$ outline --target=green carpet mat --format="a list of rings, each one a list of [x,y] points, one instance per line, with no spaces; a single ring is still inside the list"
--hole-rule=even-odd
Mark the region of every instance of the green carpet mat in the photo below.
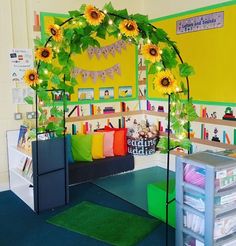
[[[149,233],[155,229],[160,222],[157,220],[144,217],[116,210],[98,205],[85,201],[73,207],[72,207],[57,215],[49,219],[48,222],[57,226],[59,226],[72,231],[103,241],[112,245],[123,246],[129,246],[134,245],[146,237]]]

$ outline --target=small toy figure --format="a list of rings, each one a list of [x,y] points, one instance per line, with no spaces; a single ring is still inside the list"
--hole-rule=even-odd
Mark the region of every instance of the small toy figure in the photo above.
[[[212,141],[220,142],[220,140],[218,136],[217,137],[218,130],[216,127],[214,130],[214,136],[212,137]]]
[[[233,115],[233,111],[231,107],[227,107],[225,110],[225,115],[223,117],[224,120],[236,120],[235,116]]]
[[[216,119],[217,117],[215,110],[211,115],[211,118]]]

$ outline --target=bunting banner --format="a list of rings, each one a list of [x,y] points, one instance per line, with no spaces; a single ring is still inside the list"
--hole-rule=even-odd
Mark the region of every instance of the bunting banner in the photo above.
[[[121,71],[120,64],[115,64],[115,65],[107,69],[98,71],[92,71],[86,70],[76,67],[72,70],[72,77],[76,77],[79,75],[81,75],[83,83],[84,81],[85,83],[90,76],[94,83],[95,81],[96,83],[97,79],[102,79],[100,80],[105,81],[107,77],[114,79],[114,74],[116,74],[121,75]]]
[[[121,53],[123,48],[125,50],[127,48],[127,44],[130,44],[130,42],[127,42],[123,40],[120,40],[110,45],[102,47],[97,47],[89,46],[87,50],[88,55],[91,60],[96,54],[96,56],[99,60],[102,54],[106,59],[110,53],[113,57],[115,56],[117,52],[120,53]]]

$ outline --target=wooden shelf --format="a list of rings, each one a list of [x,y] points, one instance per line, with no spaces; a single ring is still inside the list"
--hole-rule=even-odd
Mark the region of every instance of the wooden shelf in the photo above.
[[[138,71],[146,71],[146,66],[139,66],[138,69]]]
[[[144,109],[144,114],[149,115],[163,117],[167,117],[167,113],[163,112],[160,112],[147,110],[145,111]]]
[[[221,143],[223,142],[218,142],[204,139],[194,138],[189,139],[194,143],[203,144],[201,145],[206,145],[210,146],[215,147],[226,149],[236,149],[236,145]],[[160,132],[160,136],[167,136],[167,133],[163,132]],[[174,134],[170,134],[171,138],[176,139],[175,135]]]
[[[220,125],[235,127],[236,127],[236,121],[226,120],[220,119],[206,118],[202,118],[200,117],[195,121],[198,122],[209,124]]]
[[[138,83],[140,85],[146,85],[146,79],[142,80],[139,80]]]
[[[146,100],[146,96],[139,96],[139,98],[138,96],[139,100]]]
[[[168,114],[164,112],[150,111],[145,110],[141,110],[139,111],[118,112],[117,113],[107,114],[93,115],[87,116],[71,117],[66,119],[66,122],[74,122],[79,121],[94,120],[99,119],[112,118],[124,116],[137,115],[145,114],[146,115],[150,115],[158,117],[167,117]],[[224,149],[236,149],[236,145],[221,143],[223,142],[218,142],[196,138],[191,138],[191,141],[194,143],[216,147]],[[230,121],[219,119],[205,118],[201,118],[199,117],[195,122],[205,123],[209,124],[220,125],[235,127],[236,127],[236,121]],[[139,96],[139,100],[146,100],[146,96]],[[160,136],[167,136],[167,133],[161,132],[160,131]],[[179,155],[182,153],[178,151],[172,151],[173,154],[177,154]],[[171,133],[171,138],[175,138],[176,137],[172,134]]]
[[[123,116],[138,115],[143,114],[143,111],[128,111],[126,112],[120,112],[108,114],[101,114],[85,116],[72,117],[66,118],[66,122],[74,122],[79,121],[94,120],[99,119],[114,118]]]

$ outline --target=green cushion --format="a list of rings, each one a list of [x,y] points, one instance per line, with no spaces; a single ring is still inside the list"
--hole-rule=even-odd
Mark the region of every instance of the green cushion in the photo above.
[[[72,151],[73,159],[76,161],[86,161],[91,162],[92,160],[91,145],[92,147],[92,135],[72,135],[71,138]]]

